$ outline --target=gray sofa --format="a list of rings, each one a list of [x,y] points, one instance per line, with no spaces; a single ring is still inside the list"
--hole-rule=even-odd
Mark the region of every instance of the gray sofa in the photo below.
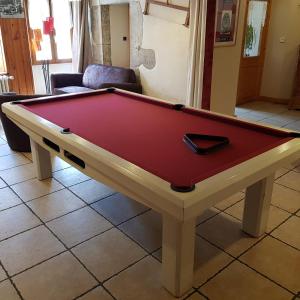
[[[138,93],[142,93],[142,87],[137,81],[136,76],[133,70],[125,68],[109,66],[98,64],[92,64],[88,65],[84,73],[57,73],[51,74],[51,89],[53,95],[72,93],[85,92],[109,87],[113,87],[122,89]]]

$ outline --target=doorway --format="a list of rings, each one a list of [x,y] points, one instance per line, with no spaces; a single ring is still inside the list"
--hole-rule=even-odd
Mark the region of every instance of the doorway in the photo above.
[[[113,66],[124,67],[129,68],[130,64],[130,51],[129,28],[129,4],[119,4],[117,5],[110,5],[110,23],[111,45],[111,60]]]
[[[271,8],[271,0],[247,0],[246,18],[245,22],[243,42],[240,65],[237,95],[237,104],[241,104],[249,101],[256,100],[260,94],[261,83],[265,57],[265,52]]]

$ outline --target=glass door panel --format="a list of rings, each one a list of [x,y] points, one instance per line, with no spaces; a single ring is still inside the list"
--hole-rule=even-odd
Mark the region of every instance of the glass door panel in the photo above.
[[[251,0],[249,3],[247,21],[245,33],[244,57],[256,57],[260,55],[261,47],[262,35],[265,25],[266,17],[268,6],[268,1]]]

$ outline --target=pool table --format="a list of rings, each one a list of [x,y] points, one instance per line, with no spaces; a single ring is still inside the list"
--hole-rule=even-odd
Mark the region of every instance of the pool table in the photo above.
[[[233,194],[246,188],[246,195],[242,229],[251,236],[258,237],[265,232],[270,204],[275,171],[284,165],[300,158],[300,133],[283,130],[243,121],[233,117],[187,107],[183,105],[161,100],[116,89],[112,88],[85,93],[64,95],[6,103],[1,107],[4,113],[30,136],[32,152],[38,178],[42,180],[52,176],[51,168],[50,153],[58,156],[89,176],[98,180],[133,199],[161,213],[163,221],[162,262],[162,285],[177,297],[182,295],[192,287],[193,277],[196,218],[205,210]],[[208,150],[201,153],[197,153],[191,144],[202,150]]]

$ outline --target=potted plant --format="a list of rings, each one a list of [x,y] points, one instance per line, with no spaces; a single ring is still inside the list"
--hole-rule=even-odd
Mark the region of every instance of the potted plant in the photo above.
[[[250,52],[253,48],[255,44],[256,40],[256,36],[255,29],[252,24],[248,24],[246,29],[245,40],[245,54],[246,56],[250,56]]]

